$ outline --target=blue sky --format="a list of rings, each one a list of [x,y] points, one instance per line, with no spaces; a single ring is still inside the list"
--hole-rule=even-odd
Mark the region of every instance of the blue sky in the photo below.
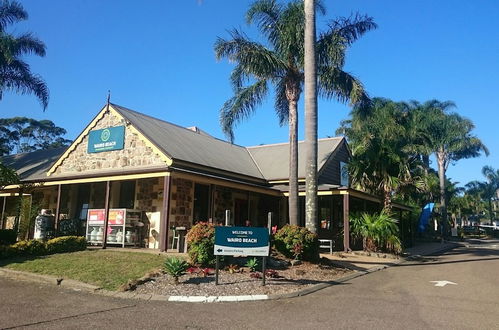
[[[232,94],[228,79],[232,66],[226,61],[216,62],[212,45],[218,36],[227,37],[227,30],[237,26],[256,38],[255,30],[245,24],[244,15],[251,0],[153,0],[143,1],[119,0],[22,0],[30,16],[29,20],[13,27],[13,32],[33,31],[47,46],[47,55],[43,58],[31,57],[27,59],[33,71],[43,76],[50,88],[51,96],[48,109],[44,113],[33,96],[4,95],[0,108],[3,117],[22,116],[51,120],[68,130],[68,138],[75,138],[105,103],[108,89],[113,102],[183,126],[197,126],[217,137],[224,138],[218,123],[218,110]],[[498,112],[499,48],[499,2],[486,0],[465,1],[445,0],[400,1],[396,0],[351,0],[347,1],[324,1],[328,11],[327,16],[318,18],[319,32],[328,20],[358,12],[372,16],[380,28],[365,35],[349,50],[345,69],[361,79],[371,96],[387,97],[398,101],[414,99],[422,102],[431,99],[452,100],[458,105],[457,112],[473,121],[476,126],[475,132],[489,148],[491,156],[460,161],[449,169],[448,176],[462,184],[475,179],[483,180],[480,171],[483,165],[499,166]],[[288,127],[279,127],[270,98],[252,118],[236,127],[236,143],[245,146],[287,141]],[[339,121],[348,117],[349,107],[332,101],[320,101],[319,106],[319,137],[333,136]],[[300,124],[300,139],[304,133],[302,119]],[[303,119],[303,107],[300,103],[300,118]]]

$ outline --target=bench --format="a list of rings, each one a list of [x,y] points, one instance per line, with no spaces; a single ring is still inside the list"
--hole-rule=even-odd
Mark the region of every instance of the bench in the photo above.
[[[319,248],[322,248],[329,249],[331,255],[332,253],[333,255],[333,241],[330,239],[319,239]]]

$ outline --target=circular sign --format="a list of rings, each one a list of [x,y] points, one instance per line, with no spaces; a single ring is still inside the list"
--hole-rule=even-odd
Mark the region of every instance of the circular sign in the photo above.
[[[101,140],[104,142],[108,141],[110,137],[110,130],[108,129],[104,129],[101,134]]]

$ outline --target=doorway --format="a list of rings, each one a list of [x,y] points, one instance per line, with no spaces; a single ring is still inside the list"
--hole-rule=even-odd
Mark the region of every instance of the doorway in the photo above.
[[[193,222],[195,223],[199,221],[207,222],[209,218],[210,194],[210,187],[207,185],[199,184],[195,184],[194,193]]]

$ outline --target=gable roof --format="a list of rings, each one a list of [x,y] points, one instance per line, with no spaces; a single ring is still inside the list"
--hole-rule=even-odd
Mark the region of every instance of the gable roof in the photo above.
[[[247,148],[255,161],[258,165],[261,172],[268,181],[289,180],[289,143],[279,143],[281,144],[276,144],[256,146]],[[318,139],[318,169],[319,171],[344,138],[342,137],[337,137],[333,138]],[[305,165],[306,161],[305,152],[305,145],[304,141],[298,141],[298,178],[305,178]]]
[[[251,156],[246,148],[215,138],[198,130],[194,130],[186,128],[155,118],[140,113],[115,104],[110,104],[113,108],[162,151],[169,157],[173,159],[175,167],[175,160],[179,160],[197,165],[201,165],[261,179],[265,179],[252,159]]]
[[[122,118],[133,131],[138,134],[166,161],[166,165],[175,168],[194,169],[222,171],[231,174],[241,175],[263,181],[287,181],[289,176],[289,143],[285,143],[247,147],[242,147],[214,137],[196,127],[186,128],[155,118],[115,104],[109,104],[109,110],[117,116]],[[30,181],[46,181],[48,176],[67,156],[107,111],[105,106],[94,119],[82,132],[68,148],[38,151],[34,152],[3,157],[2,162],[6,165],[15,169],[23,180]],[[335,151],[342,142],[346,140],[342,137],[318,139],[318,170],[320,171],[329,159],[334,156]],[[299,141],[298,146],[299,159],[298,170],[299,179],[305,177],[304,141]]]

